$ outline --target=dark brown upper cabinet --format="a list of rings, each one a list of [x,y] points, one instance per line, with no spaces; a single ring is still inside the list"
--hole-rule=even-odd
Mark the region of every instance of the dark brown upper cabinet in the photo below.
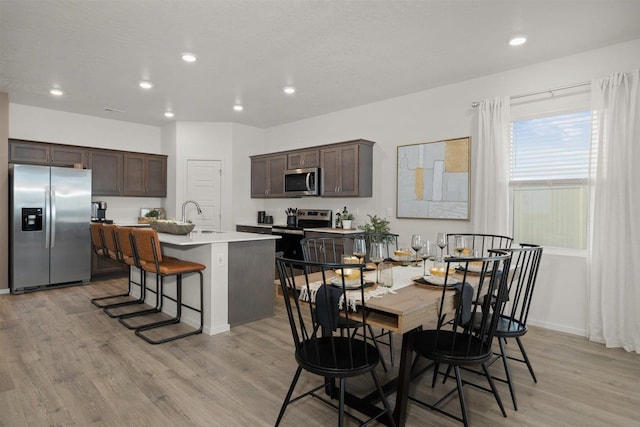
[[[291,152],[287,153],[287,169],[293,169],[317,167],[320,165],[320,150],[316,148],[316,149],[303,150]]]
[[[105,150],[89,150],[89,166],[92,170],[92,195],[97,196],[123,196],[123,169],[124,155],[120,152]]]
[[[88,148],[72,146],[55,144],[49,144],[31,141],[11,139],[9,141],[9,162],[14,163],[24,163],[57,166],[72,166],[75,164],[80,164],[87,165]]]
[[[321,195],[325,197],[372,197],[373,142],[364,140],[355,140],[326,146],[320,149],[321,187],[320,185]]]
[[[285,197],[284,192],[284,174],[287,164],[287,154],[278,154],[274,155],[251,156],[251,198],[278,198]]]
[[[166,191],[167,187],[166,178],[167,160],[166,156],[143,154],[126,153],[124,156],[124,185],[123,196],[130,196],[155,197],[166,197]]]

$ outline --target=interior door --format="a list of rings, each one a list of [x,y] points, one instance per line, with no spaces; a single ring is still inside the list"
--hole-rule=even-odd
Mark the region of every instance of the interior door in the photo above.
[[[186,210],[186,219],[192,221],[197,227],[206,229],[221,230],[221,161],[217,160],[187,160],[187,200],[196,200],[202,209],[202,215],[198,215],[196,207],[192,204],[187,205]]]

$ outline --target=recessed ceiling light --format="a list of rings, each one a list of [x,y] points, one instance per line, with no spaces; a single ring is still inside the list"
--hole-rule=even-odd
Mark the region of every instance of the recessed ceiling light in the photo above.
[[[516,37],[515,37],[509,40],[509,45],[514,46],[519,46],[525,43],[528,40],[524,37],[520,36]]]
[[[186,62],[192,63],[197,61],[197,57],[195,54],[191,53],[183,53],[182,55],[182,59]]]
[[[148,81],[140,81],[139,84],[140,87],[147,90],[152,88],[154,84]]]
[[[50,94],[56,96],[61,96],[65,93],[63,91],[57,88],[54,88],[50,90]]]
[[[287,86],[283,89],[285,93],[289,95],[294,94],[296,90],[295,87],[291,86]]]
[[[233,106],[233,109],[238,112],[243,111],[243,106],[239,104],[237,104]]]
[[[174,113],[170,111],[168,111],[164,113],[164,116],[167,118],[172,118],[174,117]]]

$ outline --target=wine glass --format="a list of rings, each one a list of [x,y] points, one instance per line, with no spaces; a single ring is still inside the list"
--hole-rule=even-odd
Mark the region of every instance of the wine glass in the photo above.
[[[379,271],[378,266],[384,259],[384,243],[376,243],[372,242],[370,245],[370,261],[376,265],[376,283],[380,282],[379,281]]]
[[[412,237],[411,242],[411,246],[412,248],[415,252],[415,264],[419,263],[418,262],[418,254],[419,250],[423,247],[424,242],[423,238],[421,234],[413,234]]]
[[[447,234],[445,233],[438,233],[437,238],[437,243],[436,241],[437,246],[441,249],[441,255],[440,259],[443,260],[443,251],[444,249],[447,245]]]
[[[463,251],[465,246],[464,244],[464,240],[463,236],[459,235],[455,235],[457,236],[454,236],[454,251],[458,257],[460,257]]]
[[[419,254],[423,261],[423,276],[426,276],[426,261],[429,260],[434,260],[435,258],[434,248],[429,240],[427,240],[419,250]]]
[[[355,238],[353,244],[353,255],[359,258],[360,263],[364,263],[364,258],[366,254],[366,243],[364,238]],[[361,262],[360,258],[362,258]]]

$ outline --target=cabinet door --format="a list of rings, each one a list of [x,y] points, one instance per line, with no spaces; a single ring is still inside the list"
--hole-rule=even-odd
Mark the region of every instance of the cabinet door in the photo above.
[[[166,197],[167,191],[167,157],[163,156],[147,156],[146,161],[146,195],[150,197]]]
[[[87,150],[85,149],[66,146],[50,145],[50,164],[58,166],[71,166],[75,164],[82,164],[86,167],[87,159]]]
[[[267,158],[258,158],[256,159],[251,159],[251,198],[263,198],[267,197]]]
[[[321,187],[320,189],[323,196],[339,196],[340,174],[341,169],[340,164],[340,151],[338,147],[324,148],[320,152],[321,180]]]
[[[287,168],[292,169],[318,167],[320,163],[320,152],[317,148],[313,150],[298,151],[291,153],[287,155]]]
[[[285,154],[268,158],[268,170],[269,182],[268,197],[285,197],[284,188],[284,172],[286,168],[287,158]]]
[[[124,175],[123,196],[146,196],[146,184],[145,180],[146,172],[145,164],[146,156],[141,154],[126,154],[124,157]]]
[[[48,164],[49,164],[50,149],[48,144],[43,143],[15,140],[9,140],[9,162],[14,163]]]
[[[89,164],[92,170],[92,195],[97,196],[121,196],[123,185],[123,154],[109,151],[96,151],[89,151]]]
[[[338,192],[340,196],[359,196],[359,189],[358,178],[359,168],[358,145],[339,147],[339,161],[338,163],[339,173]]]

